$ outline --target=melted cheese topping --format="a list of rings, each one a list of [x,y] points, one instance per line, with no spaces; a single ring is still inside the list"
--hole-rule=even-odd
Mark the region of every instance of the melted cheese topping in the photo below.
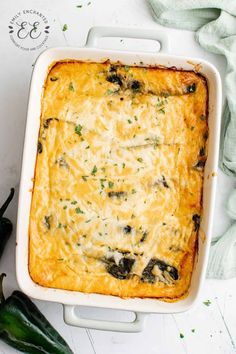
[[[116,295],[122,297],[155,297],[176,299],[186,293],[190,283],[200,220],[204,164],[206,159],[207,121],[207,86],[204,78],[193,72],[154,68],[130,67],[107,63],[58,62],[49,70],[42,101],[41,123],[29,230],[30,238],[29,267],[32,279],[41,286],[88,292]]]

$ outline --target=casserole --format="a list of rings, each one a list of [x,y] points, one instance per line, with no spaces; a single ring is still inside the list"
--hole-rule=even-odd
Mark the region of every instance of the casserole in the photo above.
[[[194,72],[173,69],[120,65],[108,62],[94,63],[67,60],[54,63],[48,73],[42,98],[42,109],[29,229],[29,266],[31,278],[38,284],[46,287],[127,297],[150,297],[176,300],[185,295],[190,283],[200,219],[204,168],[207,155],[207,109],[208,96],[206,80],[200,75]]]
[[[213,209],[215,193],[219,138],[221,103],[221,85],[219,75],[215,68],[210,64],[204,61],[190,58],[183,58],[162,54],[132,53],[85,48],[55,48],[44,52],[37,61],[32,79],[27,122],[21,180],[17,229],[17,251],[16,255],[17,277],[21,289],[27,294],[35,298],[60,302],[69,306],[65,306],[65,321],[75,325],[96,328],[116,330],[137,331],[141,329],[142,325],[143,313],[172,313],[184,311],[191,307],[196,300],[205,274],[207,258],[210,243]],[[137,298],[123,299],[108,295],[88,294],[66,290],[45,288],[34,283],[29,275],[28,264],[28,229],[31,199],[31,193],[29,193],[33,186],[34,168],[35,164],[41,106],[41,94],[48,67],[55,61],[69,59],[75,60],[103,62],[107,59],[127,65],[136,65],[141,62],[147,66],[177,67],[177,69],[192,70],[200,65],[200,72],[207,80],[209,91],[209,114],[208,118],[209,130],[208,157],[206,165],[203,192],[203,216],[200,227],[199,252],[195,264],[188,296],[180,301],[172,303],[165,303],[158,300]],[[111,323],[77,318],[74,311],[74,305],[84,305],[95,306],[99,307],[114,308],[134,311],[138,312],[134,323]],[[95,44],[98,38],[102,36],[120,36],[156,39],[160,41],[165,41],[163,33],[136,31],[136,30],[96,28],[89,33],[88,45]]]

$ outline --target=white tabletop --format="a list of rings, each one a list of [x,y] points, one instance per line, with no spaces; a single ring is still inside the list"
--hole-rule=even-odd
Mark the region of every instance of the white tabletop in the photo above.
[[[46,47],[70,45],[79,46],[84,46],[89,28],[96,25],[117,26],[128,26],[142,28],[160,28],[169,35],[172,54],[193,56],[204,58],[215,64],[224,79],[225,63],[223,58],[206,52],[197,45],[191,32],[162,28],[154,22],[145,0],[69,0],[5,0],[0,3],[1,20],[0,25],[0,41],[1,45],[0,66],[0,164],[0,202],[6,197],[10,187],[14,186],[18,192],[29,86],[32,66],[36,58]],[[65,325],[63,321],[61,304],[36,301],[39,308],[68,342],[76,354],[180,354],[184,353],[195,354],[203,353],[226,354],[236,353],[236,279],[224,281],[206,280],[204,285],[199,304],[192,310],[187,313],[175,315],[149,315],[143,333],[131,334],[79,329]],[[48,20],[50,26],[48,40],[39,50],[27,51],[22,50],[12,43],[8,31],[9,23],[13,16],[25,9],[33,9],[42,12]],[[224,206],[231,190],[235,184],[233,180],[225,176],[219,171],[216,208],[214,222],[214,235],[220,235],[230,224],[230,220],[226,217]],[[0,263],[0,269],[6,273],[5,292],[8,296],[17,286],[15,275],[15,261],[14,257],[15,235],[14,231]],[[113,318],[124,320],[130,319],[130,313],[86,309],[82,312],[90,316]],[[153,43],[132,42],[125,40],[116,40],[104,41],[102,45],[125,48],[132,45],[136,48],[149,50],[153,48]],[[17,194],[6,215],[15,223],[17,209]],[[15,353],[13,349],[0,342],[0,354]],[[205,300],[210,300],[210,307],[203,304]],[[69,29],[63,32],[62,28],[65,23]],[[185,336],[180,338],[180,332]]]

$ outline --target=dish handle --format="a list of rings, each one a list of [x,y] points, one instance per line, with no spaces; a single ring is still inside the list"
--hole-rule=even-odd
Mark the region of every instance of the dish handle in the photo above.
[[[98,39],[105,37],[120,37],[125,38],[142,39],[153,40],[158,42],[160,46],[158,52],[162,52],[167,53],[170,51],[169,38],[165,32],[158,29],[146,29],[144,28],[142,29],[137,28],[113,27],[97,26],[91,28],[88,33],[86,44],[86,47],[98,47]]]
[[[110,321],[93,319],[83,318],[79,316],[79,315],[75,313],[76,306],[68,305],[64,305],[64,321],[69,325],[73,326],[86,328],[107,331],[126,332],[133,333],[140,332],[143,330],[146,318],[146,313],[135,312],[135,318],[133,322],[126,322]]]

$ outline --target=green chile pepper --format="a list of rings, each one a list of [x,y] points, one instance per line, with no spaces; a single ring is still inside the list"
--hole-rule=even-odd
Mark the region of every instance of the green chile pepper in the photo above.
[[[11,296],[6,299],[3,294],[2,283],[5,274],[0,274],[0,339],[14,348],[27,354],[73,354],[72,350],[70,349],[68,345],[55,329],[51,325],[39,310],[26,295],[19,291],[14,291]]]
[[[10,194],[9,195],[7,199],[0,209],[0,258],[1,258],[3,251],[8,240],[12,232],[13,228],[12,222],[7,218],[3,217],[4,214],[9,204],[13,198],[14,194],[14,188],[11,188]]]

